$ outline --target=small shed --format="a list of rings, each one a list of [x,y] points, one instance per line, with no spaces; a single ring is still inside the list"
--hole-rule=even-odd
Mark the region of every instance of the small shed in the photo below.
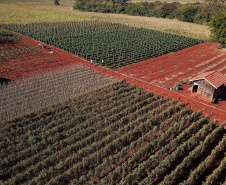
[[[224,75],[217,71],[209,71],[211,72],[207,72],[200,74],[189,81],[193,82],[192,93],[196,93],[195,92],[206,98],[211,99],[209,100],[216,98],[214,99],[220,98],[221,95],[224,91],[226,83],[226,78]]]

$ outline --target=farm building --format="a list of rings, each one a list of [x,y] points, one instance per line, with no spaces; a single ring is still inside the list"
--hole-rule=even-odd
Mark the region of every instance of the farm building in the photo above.
[[[194,93],[196,92],[202,96],[207,98],[210,99],[216,99],[221,97],[222,93],[224,93],[225,86],[226,82],[226,78],[224,75],[217,71],[211,71],[209,72],[203,73],[197,76],[190,80],[192,83],[193,81],[192,93]]]

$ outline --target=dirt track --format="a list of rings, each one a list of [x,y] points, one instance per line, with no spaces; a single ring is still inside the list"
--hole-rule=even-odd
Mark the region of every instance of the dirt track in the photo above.
[[[51,46],[45,45],[52,51],[54,51],[55,55],[58,56],[63,57],[83,66],[91,68],[94,70],[107,75],[110,76],[121,79],[126,79],[126,81],[132,84],[137,84],[135,85],[140,86],[144,89],[148,91],[153,91],[158,94],[159,93],[164,97],[168,96],[173,99],[177,99],[180,98],[180,101],[187,102],[187,107],[194,107],[194,111],[203,110],[203,115],[209,114],[211,115],[211,119],[218,119],[220,123],[224,122],[226,125],[226,107],[224,107],[220,105],[211,104],[211,103],[204,100],[195,98],[196,97],[189,96],[189,93],[182,92],[178,91],[171,91],[159,86],[151,84],[150,82],[127,75],[119,71],[115,71],[109,70],[99,66],[92,66],[90,62],[91,61],[86,61],[86,60],[75,55],[73,55],[57,48]],[[22,39],[26,41],[26,42],[38,47],[39,42],[25,36],[18,34],[21,38]]]

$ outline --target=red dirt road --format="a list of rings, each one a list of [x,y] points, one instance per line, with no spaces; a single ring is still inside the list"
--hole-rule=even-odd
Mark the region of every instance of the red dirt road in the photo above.
[[[195,95],[191,95],[190,91],[186,90],[188,88],[187,84],[182,86],[186,89],[185,90],[179,91],[171,91],[166,89],[166,86],[171,86],[177,81],[188,77],[192,77],[193,71],[197,74],[202,71],[205,71],[207,68],[213,70],[217,69],[226,75],[226,52],[215,48],[220,44],[212,43],[204,43],[177,52],[166,55],[127,66],[123,68],[114,71],[98,66],[92,66],[90,62],[76,56],[54,47],[46,45],[46,47],[55,52],[55,57],[63,58],[72,62],[78,64],[91,68],[94,70],[104,74],[110,76],[120,79],[126,79],[127,82],[140,86],[144,89],[148,91],[153,91],[156,93],[160,93],[164,97],[168,96],[171,98],[177,99],[180,98],[180,101],[187,102],[187,107],[194,107],[194,111],[203,110],[203,115],[210,114],[212,119],[218,119],[220,123],[224,122],[226,125],[226,101],[222,102],[219,104],[211,104],[209,100],[204,99]],[[18,34],[16,34],[21,37],[21,39],[34,46],[38,47],[39,42],[25,36]],[[171,80],[166,80],[162,83],[153,83],[153,80],[160,81],[159,79],[163,79],[165,78],[171,78]],[[163,70],[162,75],[156,75],[158,70]],[[152,75],[148,75],[153,73],[157,76],[154,80]],[[181,68],[181,74],[179,73]],[[169,73],[169,76],[166,74]],[[163,69],[161,65],[164,67]]]

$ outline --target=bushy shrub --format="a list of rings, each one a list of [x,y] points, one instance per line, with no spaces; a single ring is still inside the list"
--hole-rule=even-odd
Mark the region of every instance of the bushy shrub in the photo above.
[[[159,7],[157,16],[160,17],[161,17],[165,18],[170,16],[170,14],[177,8],[176,4],[178,3],[162,3],[164,4]]]
[[[53,0],[55,6],[56,5],[60,5],[59,0]]]
[[[181,15],[180,20],[186,22],[194,22],[194,19],[198,9],[198,7],[194,6],[190,6],[186,8],[181,12]]]
[[[221,12],[214,15],[211,20],[209,24],[212,28],[211,30],[212,34],[211,37],[212,41],[218,42],[222,44],[224,48],[225,46],[226,48],[226,10],[225,12]]]

